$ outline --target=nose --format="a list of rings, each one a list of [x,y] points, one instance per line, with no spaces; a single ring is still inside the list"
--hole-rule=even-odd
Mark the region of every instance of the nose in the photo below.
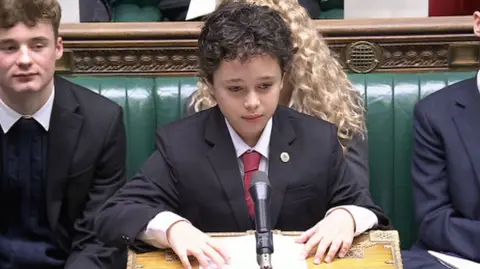
[[[256,111],[260,104],[260,100],[258,94],[255,92],[257,91],[248,91],[250,92],[246,95],[244,104],[245,108],[249,111]]]
[[[26,46],[22,46],[20,49],[20,54],[18,59],[17,60],[17,64],[20,66],[30,66],[32,63],[31,54],[30,56],[30,51]]]

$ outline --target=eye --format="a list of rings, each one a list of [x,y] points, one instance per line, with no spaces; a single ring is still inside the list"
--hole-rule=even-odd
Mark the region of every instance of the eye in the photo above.
[[[228,87],[228,90],[232,92],[238,92],[242,90],[242,87],[236,86],[230,86],[232,87]]]
[[[17,46],[11,45],[5,45],[7,46],[2,46],[1,45],[0,50],[8,52],[13,52],[17,50]]]
[[[35,50],[39,50],[45,47],[45,45],[41,43],[38,43],[33,46],[33,47]]]
[[[259,88],[262,89],[268,89],[274,84],[268,83],[263,83],[259,85]]]

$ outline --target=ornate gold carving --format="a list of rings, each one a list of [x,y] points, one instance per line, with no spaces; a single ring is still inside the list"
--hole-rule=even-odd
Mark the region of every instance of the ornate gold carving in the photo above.
[[[480,49],[480,40],[471,32],[471,19],[467,16],[447,18],[367,19],[350,21],[346,20],[322,20],[314,21],[314,25],[324,37],[334,56],[346,71],[361,73],[406,71],[410,72],[429,71],[473,70],[479,67]],[[195,75],[198,70],[196,51],[197,39],[202,25],[201,21],[177,23],[123,23],[120,28],[117,24],[107,23],[85,24],[62,24],[61,31],[66,52],[63,58],[57,62],[57,71],[78,74],[138,75],[143,74],[159,76],[186,75]]]
[[[380,65],[379,69],[406,68],[448,68],[448,44],[396,44],[394,45],[386,44],[381,45],[384,62]]]
[[[363,41],[359,41],[349,44],[332,46],[332,54],[344,68],[356,73],[366,73],[387,70],[424,70],[447,69],[451,67],[468,67],[475,68],[479,66],[480,51],[477,44],[462,45],[436,44],[379,44]],[[57,62],[57,71],[78,74],[145,74],[168,75],[176,74],[195,75],[198,71],[198,65],[195,47],[178,47],[176,48],[128,48],[70,49],[64,53],[64,57]]]
[[[373,230],[369,232],[368,231],[368,236],[371,242],[385,243],[386,242],[390,243],[390,248],[392,252],[393,261],[388,260],[384,262],[390,265],[390,262],[394,262],[392,263],[396,265],[396,268],[403,268],[403,265],[401,257],[401,253],[399,236],[398,231],[393,230],[389,231]]]
[[[347,253],[342,259],[363,259],[364,257],[364,249],[362,248],[351,248]]]
[[[375,231],[370,231],[368,235],[369,235],[371,243],[372,242],[394,242],[398,237],[398,232],[396,231],[389,231],[373,230]]]
[[[74,51],[72,56],[73,60],[71,71],[74,73],[170,73],[194,72],[198,69],[197,64],[196,48],[187,48],[170,48],[148,49],[141,48],[135,49],[79,49]]]
[[[135,255],[130,251],[128,252],[127,263],[127,268],[134,268],[134,265],[135,267],[137,263],[136,259],[136,255]]]

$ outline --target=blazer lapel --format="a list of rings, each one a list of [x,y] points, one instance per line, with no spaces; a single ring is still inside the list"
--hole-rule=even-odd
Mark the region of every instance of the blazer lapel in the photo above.
[[[207,125],[205,135],[205,140],[213,145],[212,149],[208,152],[207,157],[211,165],[217,176],[218,181],[222,186],[231,209],[238,225],[238,231],[252,230],[252,226],[246,202],[244,196],[244,188],[234,146],[227,128],[224,117],[218,107],[212,109]]]
[[[50,124],[48,139],[49,144],[48,149],[46,190],[46,199],[48,208],[47,215],[53,231],[55,229],[62,205],[69,171],[73,158],[75,147],[76,147],[83,119],[80,115],[76,114],[78,104],[69,86],[61,80],[55,79],[55,95]]]
[[[298,156],[291,145],[296,136],[290,121],[290,118],[281,111],[281,109],[277,109],[277,111],[273,117],[273,123],[270,141],[269,158],[269,165],[268,174],[272,189],[270,204],[271,223],[273,228],[276,226],[282,205],[284,196],[289,182],[295,180],[295,175],[293,167],[293,163],[296,161]],[[281,157],[282,153],[284,157],[288,155],[288,159]]]
[[[453,117],[454,122],[458,130],[457,130],[464,144],[464,146],[469,156],[475,172],[477,179],[480,180],[480,157],[480,94],[476,83],[476,79],[471,79],[472,84],[459,95],[457,101],[457,108],[458,112]]]

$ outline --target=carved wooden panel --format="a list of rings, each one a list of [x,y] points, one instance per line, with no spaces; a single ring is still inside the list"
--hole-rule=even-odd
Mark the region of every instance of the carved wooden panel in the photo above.
[[[440,18],[340,20],[315,21],[317,28],[324,36],[333,54],[339,61],[347,72],[363,73],[376,72],[406,72],[445,71],[458,69],[476,70],[480,65],[480,39],[473,35],[471,17],[443,17]],[[196,42],[201,26],[201,22],[176,22],[168,23],[87,23],[62,25],[61,32],[65,42],[65,55],[57,64],[57,71],[78,74],[110,74],[171,76],[176,75],[195,75],[198,69],[196,50]]]

